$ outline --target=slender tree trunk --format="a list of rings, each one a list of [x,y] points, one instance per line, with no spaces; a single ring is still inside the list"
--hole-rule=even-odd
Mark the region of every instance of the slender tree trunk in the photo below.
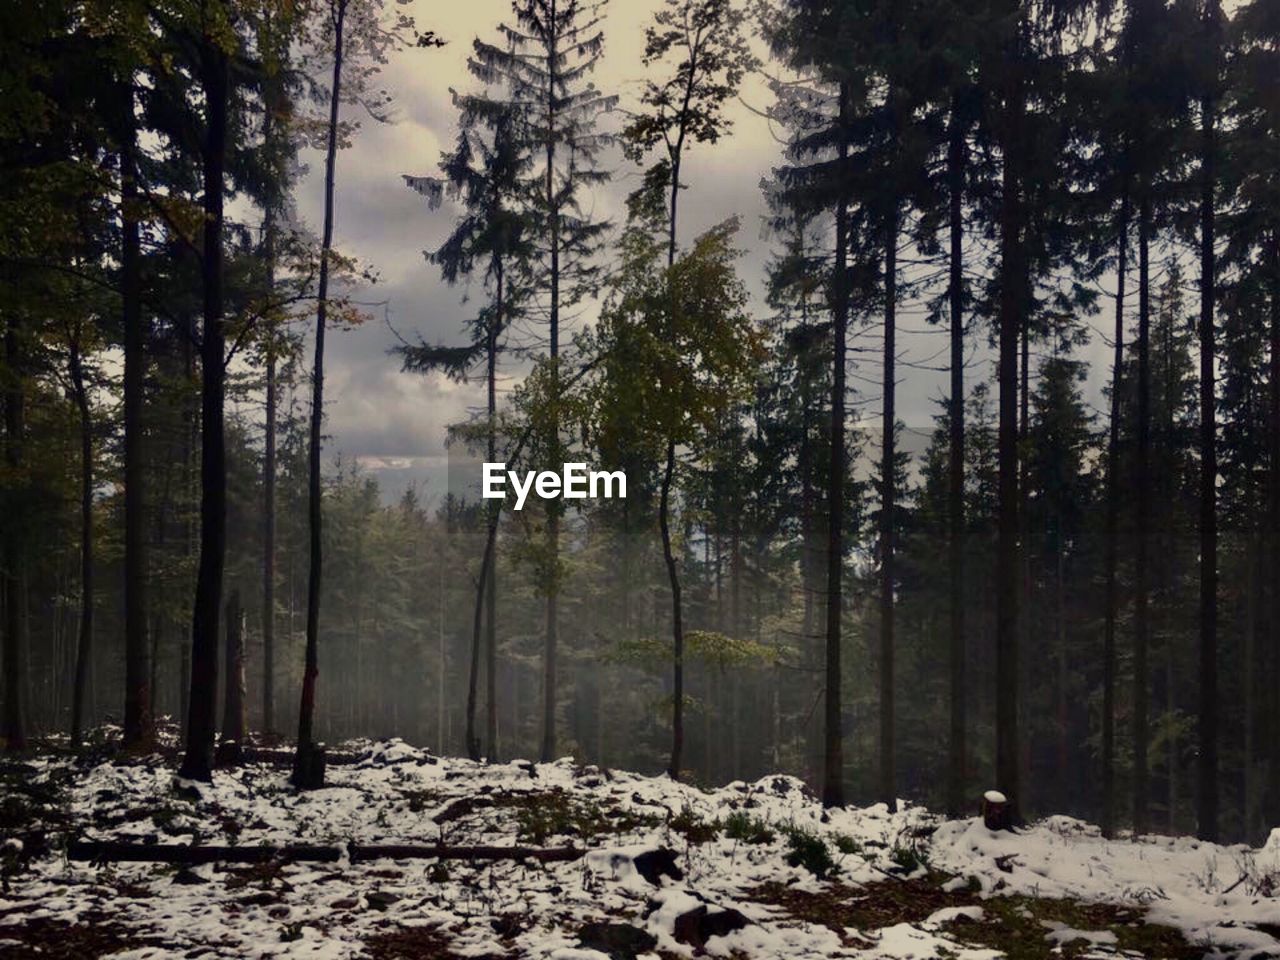
[[[1216,294],[1215,197],[1217,170],[1217,77],[1221,14],[1219,0],[1208,0],[1205,25],[1209,36],[1212,76],[1207,78],[1201,108],[1200,284],[1201,288],[1199,325],[1200,365],[1201,476],[1200,481],[1200,629],[1199,660],[1200,698],[1199,708],[1198,836],[1205,841],[1218,840],[1218,760],[1217,523],[1216,502],[1217,462],[1215,384],[1214,303]]]
[[[25,578],[27,529],[25,524],[16,523],[5,546],[5,568],[3,574],[5,628],[3,653],[4,697],[3,732],[6,751],[19,752],[26,749],[26,626],[26,585]],[[25,430],[25,362],[19,316],[16,310],[10,311],[4,337],[8,381],[5,386],[5,461],[12,477],[19,478],[23,467],[23,449]]]
[[[842,81],[839,90],[838,148],[840,191],[837,203],[832,357],[833,367],[828,494],[828,549],[827,564],[824,756],[822,781],[822,802],[825,807],[844,805],[841,676],[844,547],[843,536],[846,456],[845,436],[846,345],[849,313],[848,243],[848,200],[844,178],[848,155],[847,131],[849,90],[847,81]]]
[[[1266,766],[1266,779],[1262,794],[1262,817],[1269,823],[1280,823],[1280,225],[1271,229],[1270,261],[1271,353],[1271,519],[1269,532],[1270,540],[1270,628],[1268,632],[1266,657],[1271,667],[1270,680],[1261,704],[1266,713],[1260,728],[1269,746],[1262,759]],[[1268,681],[1263,672],[1263,685]]]
[[[323,418],[324,350],[329,280],[329,262],[334,226],[334,190],[344,44],[344,26],[348,0],[334,0],[331,6],[334,29],[334,59],[331,82],[324,182],[324,217],[318,281],[309,446],[308,504],[310,562],[308,582],[305,661],[293,782],[299,789],[309,789],[323,785],[323,773],[315,767],[313,729],[318,676],[318,636],[322,581],[322,430]]]
[[[486,671],[487,693],[486,741],[488,746],[487,758],[494,763],[500,757],[498,740],[496,626],[497,607],[496,598],[496,559],[494,552],[498,516],[501,508],[498,501],[489,507],[494,514],[486,546],[489,557],[485,586],[486,596]],[[498,338],[504,320],[505,294],[503,266],[500,261],[497,266],[495,315],[488,331],[486,356],[487,374],[488,457],[490,462],[497,461],[496,384]]]
[[[553,32],[548,38],[547,51],[548,87],[546,92],[548,111],[548,125],[545,150],[546,156],[545,193],[550,214],[549,349],[553,370],[553,411],[558,407],[559,400],[560,244],[560,216],[554,175],[557,134],[558,70],[560,53],[557,34]],[[556,721],[558,635],[558,576],[560,519],[557,503],[547,504],[547,532],[550,562],[552,569],[545,606],[545,631],[543,661],[543,734],[540,755],[542,762],[553,762],[557,750]],[[559,449],[559,418],[554,411],[551,425],[553,450]],[[556,20],[555,0],[552,0],[548,27],[554,31]]]
[[[1115,304],[1115,324],[1107,458],[1105,533],[1105,607],[1101,736],[1102,762],[1102,831],[1105,836],[1113,836],[1115,827],[1115,733],[1116,630],[1119,608],[1118,584],[1119,444],[1124,343],[1124,305],[1127,267],[1129,220],[1129,197],[1127,182],[1122,185],[1117,227],[1117,290]]]
[[[204,149],[204,245],[202,256],[203,302],[201,418],[201,491],[199,557],[193,614],[187,744],[179,776],[191,780],[211,781],[216,724],[217,657],[226,545],[227,500],[224,419],[225,381],[225,334],[223,316],[223,239],[222,230],[227,131],[229,71],[228,57],[214,37],[204,37],[201,70],[206,106],[206,141]]]
[[[681,591],[670,529],[670,497],[675,467],[676,455],[674,439],[668,439],[665,465],[661,487],[659,507],[659,520],[663,549],[663,554],[671,591],[672,613],[673,663],[672,751],[667,773],[674,781],[680,778],[684,738],[683,712],[684,684],[684,639],[682,617]]]
[[[884,273],[885,308],[884,327],[881,483],[882,489],[881,530],[880,633],[879,693],[880,697],[880,799],[887,804],[891,812],[896,810],[896,788],[894,730],[895,527],[894,516],[896,509],[895,458],[896,263],[896,249],[898,237],[898,212],[896,198],[886,227]]]
[[[263,699],[263,732],[269,736],[275,734],[275,589],[276,567],[276,461],[277,457],[276,426],[278,416],[277,375],[275,348],[273,343],[267,347],[263,480],[263,558],[262,581]],[[268,297],[274,293],[275,255],[275,222],[274,207],[269,206],[266,213],[265,242]]]
[[[670,531],[670,501],[676,463],[676,446],[674,438],[669,438],[660,496],[659,519],[665,565],[668,576],[672,602],[673,678],[672,750],[667,772],[672,780],[679,780],[681,774],[684,738],[684,638],[680,579]],[[675,260],[679,178],[684,129],[682,124],[671,158],[671,178],[669,204],[667,266],[669,276]],[[719,575],[719,567],[717,563],[717,579]]]
[[[966,156],[965,130],[961,120],[959,95],[952,96],[948,152],[949,218],[950,403],[949,408],[948,493],[948,526],[950,661],[950,728],[947,814],[957,818],[965,807],[967,771],[966,712],[966,650],[964,601],[965,481],[964,457],[965,453],[964,325],[963,312],[963,198]]]
[[[1135,570],[1135,621],[1133,681],[1133,825],[1135,835],[1149,832],[1149,666],[1149,543],[1151,478],[1150,471],[1150,319],[1149,248],[1152,215],[1149,184],[1144,180],[1139,205],[1139,318],[1137,344],[1137,467],[1136,488],[1137,536]]]
[[[998,503],[996,665],[996,784],[1016,811],[1020,793],[1018,633],[1019,622],[1018,397],[1018,339],[1025,321],[1026,266],[1022,246],[1022,202],[1019,170],[1025,110],[1025,92],[1019,48],[1014,51],[1015,63],[1005,67],[1013,72],[1006,101],[1000,225],[999,351],[998,356]]]
[[[1032,580],[1030,543],[1029,476],[1029,456],[1030,396],[1029,389],[1031,320],[1029,294],[1023,301],[1025,311],[1022,319],[1020,335],[1018,436],[1017,519],[1019,613],[1018,620],[1018,688],[1021,693],[1018,708],[1018,744],[1020,771],[1031,770],[1032,742],[1028,712],[1032,679],[1031,675],[1032,657],[1040,651],[1032,651]],[[1024,814],[1032,809],[1033,791],[1037,785],[1035,777],[1022,781],[1020,793],[1020,812]]]
[[[482,758],[482,745],[476,729],[476,710],[478,698],[478,683],[481,655],[482,625],[484,618],[486,587],[488,583],[496,538],[497,516],[491,512],[486,531],[486,538],[473,614],[473,627],[466,708],[466,725],[465,736],[467,753],[471,760],[479,762]]]
[[[1267,712],[1261,729],[1269,740],[1269,749],[1265,759],[1267,774],[1264,792],[1263,817],[1269,823],[1280,823],[1280,225],[1273,228],[1270,240],[1270,277],[1269,290],[1272,394],[1271,401],[1271,470],[1272,514],[1269,532],[1270,542],[1270,606],[1269,654],[1271,670],[1270,687],[1261,707]]]
[[[81,355],[78,333],[70,345],[70,370],[73,390],[80,420],[81,462],[81,608],[75,668],[70,736],[73,748],[80,746],[82,740],[85,697],[94,633],[94,472],[92,420]]]
[[[244,738],[246,729],[245,714],[244,613],[241,603],[239,590],[233,590],[226,608],[224,705],[222,736],[217,756],[219,766],[234,766],[242,763]]]
[[[127,85],[122,94],[121,199],[121,292],[124,334],[124,470],[125,499],[124,597],[125,619],[125,693],[123,735],[126,748],[147,749],[155,737],[151,709],[148,627],[146,508],[146,467],[144,460],[143,394],[146,362],[140,283],[140,237],[137,210],[136,136],[132,87]]]

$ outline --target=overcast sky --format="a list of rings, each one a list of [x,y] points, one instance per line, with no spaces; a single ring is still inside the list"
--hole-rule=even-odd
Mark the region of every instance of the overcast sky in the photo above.
[[[418,0],[408,6],[421,28],[431,28],[449,42],[440,50],[405,50],[393,56],[380,83],[396,96],[396,123],[380,124],[365,118],[353,145],[338,156],[335,241],[340,249],[373,266],[382,282],[359,292],[360,298],[387,304],[370,308],[375,318],[360,329],[333,332],[326,344],[327,451],[358,460],[377,475],[390,497],[414,482],[433,500],[442,489],[446,425],[465,419],[483,400],[482,386],[450,383],[445,378],[402,373],[388,351],[397,341],[391,327],[407,338],[459,342],[470,305],[459,303],[466,289],[446,286],[422,255],[445,237],[458,210],[447,204],[433,211],[402,182],[401,174],[435,175],[442,149],[452,143],[457,127],[448,89],[477,90],[464,65],[474,37],[494,39],[497,24],[512,17],[508,0],[469,0],[446,3]],[[732,135],[715,145],[693,147],[681,171],[688,188],[681,200],[680,241],[736,213],[742,217],[743,274],[763,316],[760,281],[769,246],[760,236],[760,181],[779,160],[781,150],[768,121],[755,112],[767,107],[770,99],[763,77],[751,77],[728,112],[734,120]],[[910,428],[929,429],[946,375],[910,366],[945,364],[945,340],[927,328],[919,303],[905,303],[900,312],[903,371],[899,389],[898,415]],[[644,27],[659,4],[653,0],[615,0],[606,7],[604,56],[594,78],[600,89],[621,95],[623,107],[634,103],[645,70],[640,61]],[[852,386],[862,391],[863,403],[878,408],[879,330],[854,335]],[[616,155],[604,158],[614,182],[599,191],[594,211],[617,222],[621,219],[622,199],[636,185],[636,169]],[[298,212],[315,228],[321,223],[322,156],[310,151],[303,156],[310,169],[297,188]],[[971,377],[989,375],[983,356],[975,356]],[[1104,360],[1106,346],[1099,341],[1086,355]],[[615,129],[623,119],[615,113],[604,121]]]

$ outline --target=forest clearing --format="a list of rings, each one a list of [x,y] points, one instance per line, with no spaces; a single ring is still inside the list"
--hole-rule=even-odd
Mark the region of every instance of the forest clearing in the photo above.
[[[1280,957],[1280,0],[0,0],[0,957],[688,960]]]

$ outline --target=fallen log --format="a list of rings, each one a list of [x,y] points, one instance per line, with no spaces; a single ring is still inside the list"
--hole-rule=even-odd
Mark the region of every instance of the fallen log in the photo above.
[[[351,863],[383,859],[426,859],[476,861],[535,860],[542,862],[566,862],[580,859],[586,851],[572,847],[472,846],[453,845],[375,844],[320,845],[300,844],[245,846],[173,844],[151,844],[123,841],[76,841],[68,845],[67,855],[70,860],[96,862],[157,862],[189,865],[219,862],[234,863],[260,863],[274,861],[303,861],[335,863],[347,857]]]

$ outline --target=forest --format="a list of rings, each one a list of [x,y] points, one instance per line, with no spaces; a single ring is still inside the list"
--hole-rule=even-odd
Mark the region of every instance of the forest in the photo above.
[[[1002,792],[1017,825],[1060,816],[1098,825],[1101,837],[1160,835],[1259,846],[1280,823],[1280,3],[1264,0],[645,0],[643,37],[612,34],[613,8],[596,0],[515,0],[471,12],[474,30],[455,34],[434,4],[375,0],[16,0],[0,4],[0,448],[0,740],[9,764],[157,763],[193,790],[273,758],[294,794],[323,796],[357,744],[398,738],[472,777],[562,759],[714,791],[783,774],[833,810],[883,804],[888,816],[974,817],[985,790]],[[464,399],[439,433],[448,468],[395,490],[331,435],[333,337],[355,344],[384,326],[396,336],[360,361]],[[438,303],[387,303],[376,260],[338,238],[347,180],[440,236],[411,267],[433,277]],[[398,115],[397,64],[419,76],[442,117],[438,155],[395,157],[403,176],[356,179],[355,149]],[[625,474],[625,498],[480,498],[481,461],[523,473],[573,462]],[[766,177],[719,185],[700,163],[737,151],[745,116],[772,135]],[[8,766],[0,786],[0,827],[11,829],[17,782],[37,767]],[[741,211],[706,221],[714,190],[741,195]],[[603,80],[613,47],[629,51],[617,90]],[[443,75],[446,55],[465,57],[466,73]],[[908,426],[904,405],[930,414]]]

